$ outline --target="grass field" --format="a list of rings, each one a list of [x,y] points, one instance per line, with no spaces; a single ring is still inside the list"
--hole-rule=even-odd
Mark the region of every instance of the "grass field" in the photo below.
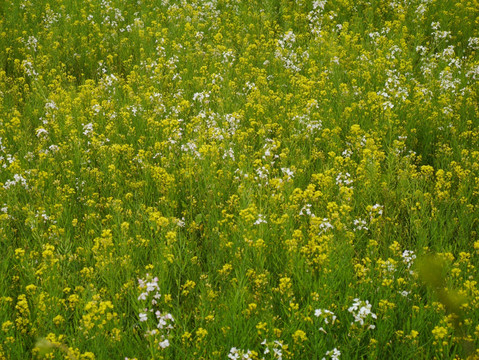
[[[0,2],[0,355],[0,359],[242,359],[479,359],[479,0],[248,0],[137,0],[5,0]]]

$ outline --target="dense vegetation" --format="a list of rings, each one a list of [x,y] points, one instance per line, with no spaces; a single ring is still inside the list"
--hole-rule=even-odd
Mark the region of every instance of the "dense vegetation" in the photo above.
[[[327,1],[153,0],[7,0],[0,2],[0,310],[0,359],[357,359],[462,359],[479,357],[478,221],[479,217],[479,0],[331,0]]]

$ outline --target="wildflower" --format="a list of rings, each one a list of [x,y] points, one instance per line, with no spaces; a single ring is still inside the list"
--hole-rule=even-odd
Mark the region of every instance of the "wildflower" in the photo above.
[[[320,234],[324,233],[325,232],[330,229],[334,229],[334,226],[330,223],[328,218],[324,218],[319,226],[320,230],[321,228]]]
[[[292,336],[293,339],[295,343],[300,343],[308,340],[308,339],[305,332],[302,330],[297,330]]]
[[[348,186],[352,184],[354,182],[350,178],[351,175],[347,172],[343,174],[343,173],[340,172],[337,176],[336,179],[336,184],[339,186]]]
[[[304,205],[300,211],[299,215],[304,216],[304,215],[308,215],[312,217],[313,219],[315,216],[315,214],[311,212],[311,209],[312,205],[310,204],[306,204],[305,207]]]
[[[148,316],[147,313],[139,313],[139,318],[141,322],[144,322],[148,320]]]
[[[353,316],[356,322],[358,322],[363,327],[368,316],[373,319],[377,319],[377,315],[371,312],[372,305],[367,301],[362,301],[357,298],[354,298],[352,306],[347,309]],[[373,325],[369,325],[368,328],[373,329],[376,327]]]
[[[35,78],[38,76],[38,72],[35,69],[32,62],[27,60],[23,60],[22,64],[25,72],[28,76],[31,76]]]
[[[367,224],[365,220],[361,219],[355,219],[353,222],[354,227],[353,231],[369,230],[367,226]]]
[[[282,172],[288,177],[288,180],[291,180],[294,176],[294,172],[288,168],[281,168]]]
[[[254,223],[254,225],[258,225],[262,223],[265,223],[266,225],[267,221],[265,219],[264,215],[260,214],[258,214],[258,218]]]
[[[315,311],[315,315],[316,317],[320,317],[324,320],[325,324],[329,324],[330,320],[333,325],[337,318],[336,316],[332,311],[325,309],[316,309]]]
[[[416,256],[414,253],[414,251],[408,250],[404,250],[402,254],[403,261],[407,266],[409,268],[411,267],[413,263],[416,258]]]
[[[166,339],[164,340],[160,342],[159,342],[158,346],[159,344],[159,347],[163,349],[171,345],[170,344],[170,343],[168,339]]]
[[[39,137],[43,135],[44,136],[48,135],[48,131],[47,130],[43,128],[40,128],[36,130],[36,136]]]
[[[327,351],[325,355],[330,357],[331,360],[338,360],[341,354],[341,352],[336,348],[332,349],[334,350]],[[323,356],[323,360],[326,360],[325,356],[324,358]]]
[[[201,103],[208,103],[208,99],[210,96],[211,95],[207,92],[202,92],[200,93],[195,93],[193,96],[193,101],[197,101]]]
[[[147,282],[146,286],[146,290],[148,293],[154,291],[152,290],[158,289],[158,286],[157,281],[158,283],[158,278],[154,278],[151,282]]]
[[[240,359],[240,354],[237,348],[236,347],[232,347],[228,356],[229,359],[234,360]]]
[[[436,340],[443,339],[448,333],[448,332],[447,328],[440,326],[436,326],[432,331],[432,333],[434,337]]]
[[[228,358],[232,360],[252,360],[252,352],[249,350],[246,351],[238,349],[235,347],[234,347],[230,349],[230,353],[228,354]]]
[[[469,47],[474,50],[479,50],[479,37],[472,37],[468,39],[468,47]]]
[[[13,180],[8,180],[4,183],[3,188],[5,189],[9,189],[9,188],[18,184],[22,185],[25,189],[28,189],[28,187],[26,179],[22,176],[18,174],[14,174],[14,176]]]
[[[87,123],[89,124],[83,125],[83,134],[87,136],[91,134],[93,131],[93,124],[91,123]]]

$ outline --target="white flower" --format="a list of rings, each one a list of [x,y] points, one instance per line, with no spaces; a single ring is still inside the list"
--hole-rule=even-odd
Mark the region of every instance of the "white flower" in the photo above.
[[[159,343],[159,347],[163,348],[163,349],[169,346],[170,344],[168,339],[167,339],[163,340],[163,341]]]
[[[341,354],[341,352],[336,348],[332,349],[334,350],[327,351],[325,355],[330,357],[331,360],[337,360]],[[325,358],[323,358],[323,360],[327,359]]]
[[[93,131],[93,124],[91,123],[87,123],[89,124],[83,125],[83,134],[87,136],[91,134]]]
[[[325,323],[328,325],[330,321],[333,325],[337,318],[336,316],[332,311],[325,309],[316,309],[315,312],[315,316],[317,317],[321,317],[323,318]],[[331,320],[330,319],[328,318],[331,318]]]
[[[154,281],[153,282],[149,282],[145,285],[147,285],[147,289],[146,290],[147,292],[151,292],[156,289],[158,289],[158,287],[157,283],[158,279],[156,278],[152,280]]]
[[[203,102],[208,103],[208,99],[210,95],[208,92],[202,92],[198,93],[195,93],[193,96],[193,101],[195,101],[197,100],[202,103]]]
[[[281,170],[288,178],[288,180],[290,180],[294,177],[294,173],[291,169],[287,168],[281,168]]]
[[[38,72],[35,70],[33,65],[31,61],[25,60],[23,60],[22,63],[24,70],[28,76],[32,76],[34,77],[38,76]]]
[[[240,355],[237,348],[235,347],[234,347],[230,349],[230,353],[228,354],[228,358],[232,360],[236,360],[240,358]]]
[[[403,262],[408,266],[406,267],[410,268],[416,258],[416,256],[414,253],[414,251],[408,250],[404,250],[404,251],[402,254]]]
[[[365,323],[365,319],[369,316],[374,319],[377,319],[377,315],[372,312],[371,311],[372,305],[366,300],[367,301],[362,301],[357,298],[353,300],[353,304],[348,310],[353,316],[355,320],[355,322],[358,322],[362,327]],[[374,329],[375,325],[370,325],[369,327],[370,329]]]
[[[478,50],[479,48],[479,38],[477,37],[472,37],[468,39],[468,47],[469,47],[474,50]]]
[[[48,131],[47,130],[43,128],[40,128],[36,130],[36,136],[39,137],[43,135],[45,136],[48,135]]]
[[[264,215],[260,214],[258,214],[258,218],[254,223],[254,225],[258,225],[262,223],[267,223],[267,221],[265,219]]]
[[[329,222],[328,218],[323,218],[322,222],[319,226],[319,227],[321,230],[319,234],[321,234],[329,229],[334,229],[334,226]]]
[[[143,322],[147,321],[148,317],[147,313],[139,313],[139,318],[141,322]]]
[[[306,204],[300,211],[299,215],[304,216],[304,215],[308,215],[312,217],[313,219],[315,216],[315,214],[311,212],[311,204]]]
[[[337,176],[336,179],[336,184],[339,186],[347,186],[353,183],[353,180],[350,179],[350,174],[347,172],[344,174],[340,172]]]
[[[354,227],[353,231],[368,230],[367,224],[365,220],[361,219],[356,219],[353,221]]]

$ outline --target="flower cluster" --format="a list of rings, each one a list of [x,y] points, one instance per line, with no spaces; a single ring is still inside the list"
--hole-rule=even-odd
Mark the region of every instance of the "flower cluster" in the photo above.
[[[158,348],[163,349],[170,346],[169,338],[170,332],[174,327],[173,325],[175,320],[171,314],[166,312],[161,312],[159,309],[159,300],[161,299],[161,295],[159,291],[158,278],[147,274],[145,279],[138,279],[139,289],[142,291],[138,297],[138,301],[140,301],[141,306],[145,306],[139,314],[139,321],[146,324],[147,328],[145,332],[145,337],[152,337]],[[155,327],[151,329],[149,326],[150,323],[154,323]]]
[[[371,311],[372,306],[367,300],[363,301],[357,298],[355,298],[351,307],[348,308],[348,311],[352,314],[354,318],[354,322],[358,323],[363,326],[367,325],[367,328],[372,329],[376,328],[374,324],[368,324],[372,319],[377,320],[377,315]]]

